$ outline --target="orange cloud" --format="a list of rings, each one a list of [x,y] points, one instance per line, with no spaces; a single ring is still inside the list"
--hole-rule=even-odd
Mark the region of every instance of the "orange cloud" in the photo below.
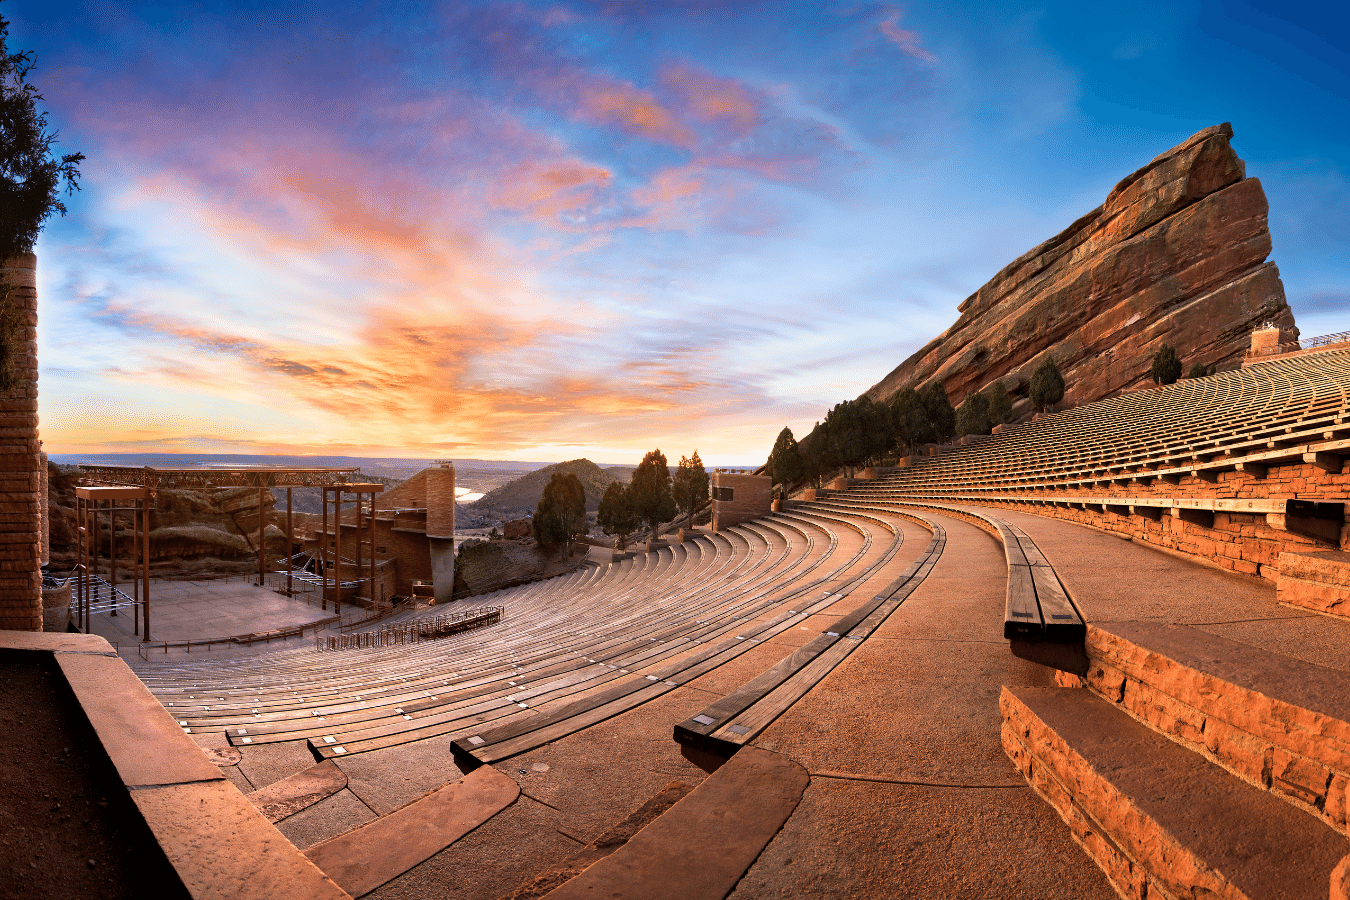
[[[696,143],[695,133],[677,119],[673,112],[664,106],[651,94],[627,83],[598,75],[577,79],[576,91],[577,113],[580,117],[602,124],[616,125],[629,133],[655,142],[688,148]]]
[[[587,220],[590,210],[606,198],[611,188],[612,175],[607,169],[574,160],[530,161],[522,163],[505,172],[489,189],[488,196],[493,206],[499,209],[523,212],[536,219],[556,222],[563,217],[568,217],[572,225]]]
[[[686,65],[672,65],[664,68],[661,75],[662,85],[681,102],[692,118],[719,126],[733,134],[744,134],[751,130],[761,117],[762,98],[738,80],[720,77]]]

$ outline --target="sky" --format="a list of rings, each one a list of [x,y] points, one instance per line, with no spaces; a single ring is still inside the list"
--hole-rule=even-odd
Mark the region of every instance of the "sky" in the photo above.
[[[32,50],[57,153],[84,152],[80,188],[38,239],[40,433],[48,453],[299,453],[633,463],[657,447],[673,462],[696,449],[707,466],[761,463],[784,425],[801,437],[834,403],[857,396],[956,319],[956,306],[1007,263],[1100,204],[1117,181],[1202,128],[1231,121],[1234,147],[1269,197],[1273,255],[1304,336],[1350,329],[1350,13],[1304,3],[870,3],[718,2],[188,3],[5,0],[10,50]]]

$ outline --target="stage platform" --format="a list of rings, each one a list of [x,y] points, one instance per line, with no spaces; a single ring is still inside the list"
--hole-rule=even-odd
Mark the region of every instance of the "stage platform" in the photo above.
[[[303,597],[292,598],[244,580],[233,579],[184,581],[151,579],[151,637],[156,641],[204,641],[303,625],[331,617],[333,612],[305,602]],[[105,613],[91,615],[91,631],[124,649],[133,648],[142,638],[133,632],[135,620],[133,609],[121,609],[116,616]]]

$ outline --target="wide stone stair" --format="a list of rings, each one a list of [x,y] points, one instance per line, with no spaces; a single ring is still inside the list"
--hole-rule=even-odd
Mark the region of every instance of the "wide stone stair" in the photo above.
[[[1085,677],[1061,673],[1058,688],[1004,687],[1001,698],[1004,749],[1038,793],[1060,813],[1078,841],[1126,898],[1350,898],[1350,843],[1346,836],[1347,785],[1350,781],[1350,672],[1324,667],[1189,627],[1151,622],[1114,622],[1089,627],[1086,642],[1089,666]]]

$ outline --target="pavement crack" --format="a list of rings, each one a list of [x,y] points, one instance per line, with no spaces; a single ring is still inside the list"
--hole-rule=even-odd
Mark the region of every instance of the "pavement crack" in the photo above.
[[[526,797],[550,808],[561,813],[561,809],[546,801],[545,801],[522,789],[521,794]]]
[[[809,773],[812,778],[826,778],[830,779],[862,781],[902,785],[965,789],[1020,789],[1028,786],[1025,781],[1009,783],[960,783],[896,778],[864,774],[824,770]]]

